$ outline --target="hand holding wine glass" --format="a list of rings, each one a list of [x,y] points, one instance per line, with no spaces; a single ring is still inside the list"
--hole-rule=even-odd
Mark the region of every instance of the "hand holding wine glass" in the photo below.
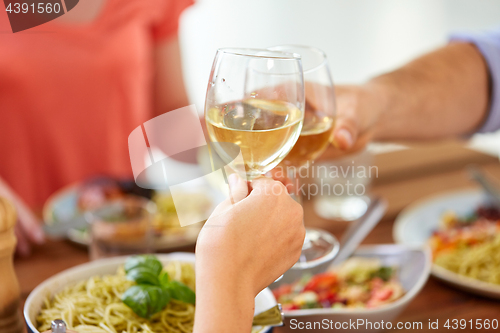
[[[229,332],[250,332],[252,323],[254,300],[255,296],[295,263],[300,254],[305,232],[302,220],[302,207],[290,197],[282,183],[262,176],[252,182],[254,190],[247,196],[247,183],[234,173],[228,178],[234,201],[227,200],[219,204],[200,232],[196,246],[196,304],[202,311],[197,310],[195,316],[195,332],[219,332],[222,326]]]

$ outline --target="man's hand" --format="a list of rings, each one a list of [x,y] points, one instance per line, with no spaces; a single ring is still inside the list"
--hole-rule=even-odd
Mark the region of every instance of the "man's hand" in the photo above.
[[[319,159],[326,160],[330,160],[337,159],[349,154],[362,150],[373,137],[377,121],[385,106],[385,96],[383,91],[378,90],[376,86],[368,84],[364,85],[340,85],[335,87],[337,110],[332,144]]]
[[[428,54],[422,56],[394,71],[378,76],[359,86],[337,86],[337,122],[335,127],[334,142],[341,150],[356,150],[365,145],[371,137],[380,140],[398,140],[435,139],[473,133],[481,124],[487,116],[490,90],[487,64],[479,51],[473,44],[457,42],[449,44]],[[330,149],[329,153],[338,154]]]
[[[398,140],[435,139],[473,133],[479,127],[486,117],[490,98],[489,93],[488,67],[479,50],[473,44],[457,42],[449,44],[428,54],[422,56],[394,71],[378,76],[359,86],[336,86],[337,106],[337,119],[334,131],[334,149],[330,148],[321,159],[332,159],[363,148],[371,138],[379,140]]]

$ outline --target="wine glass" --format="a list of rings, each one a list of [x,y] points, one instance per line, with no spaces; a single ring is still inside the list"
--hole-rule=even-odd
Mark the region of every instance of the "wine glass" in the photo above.
[[[286,175],[292,182],[296,189],[300,189],[300,177],[298,177],[298,169],[313,161],[324,152],[333,139],[333,131],[336,112],[334,88],[333,83],[325,53],[317,48],[295,45],[283,45],[269,48],[269,50],[291,53],[298,53],[301,57],[303,66],[305,86],[305,111],[302,129],[299,137],[293,148],[280,165],[286,170]],[[300,260],[294,267],[300,269],[315,267],[329,262],[338,252],[338,241],[329,233],[323,230],[306,228],[306,236]],[[294,198],[302,204],[302,195],[298,190],[293,193]]]
[[[281,162],[293,147],[299,136],[304,118],[305,92],[301,60],[298,54],[258,49],[218,49],[211,71],[206,95],[205,116],[208,134],[212,143],[211,145],[222,160],[249,181],[268,172]],[[242,159],[234,159],[241,152]]]

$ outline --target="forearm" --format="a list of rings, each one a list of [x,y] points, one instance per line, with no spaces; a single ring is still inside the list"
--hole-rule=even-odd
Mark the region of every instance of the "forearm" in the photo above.
[[[240,281],[235,281],[233,276],[225,275],[221,277],[220,271],[213,267],[208,270],[200,270],[197,266],[196,299],[196,307],[194,333],[215,333],[250,332],[251,330],[254,308],[254,296],[251,290],[244,290],[248,284],[244,284]]]
[[[479,51],[472,44],[462,43],[453,43],[417,59],[395,71],[377,77],[369,81],[365,86],[373,97],[378,99],[378,108],[375,107],[374,112],[378,112],[378,119],[375,125],[374,135],[376,139],[428,139],[453,136],[471,133],[479,127],[484,120],[488,109],[489,93],[489,79],[487,66]]]

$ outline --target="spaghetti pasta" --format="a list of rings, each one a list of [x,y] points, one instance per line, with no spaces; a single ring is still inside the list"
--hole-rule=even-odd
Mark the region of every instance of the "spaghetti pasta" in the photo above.
[[[500,284],[500,214],[497,208],[480,207],[472,214],[465,217],[460,217],[452,212],[447,212],[443,217],[440,223],[440,228],[434,232],[429,241],[429,243],[433,251],[433,259],[435,264],[446,269],[458,274],[482,281],[495,284]]]
[[[135,283],[126,279],[125,271],[121,266],[115,275],[96,276],[67,287],[51,299],[47,298],[41,312],[37,318],[38,330],[43,331],[50,329],[51,321],[55,319],[63,319],[69,328],[80,333],[186,333],[192,332],[194,321],[195,306],[172,299],[163,310],[155,314],[149,319],[145,319],[138,316],[126,305],[122,302],[121,297],[124,292]],[[164,268],[174,280],[182,282],[193,290],[195,289],[195,276],[193,264],[171,261]]]
[[[494,239],[469,247],[459,247],[450,251],[443,252],[435,257],[435,264],[459,274],[489,283],[500,284],[500,234],[497,234]]]

